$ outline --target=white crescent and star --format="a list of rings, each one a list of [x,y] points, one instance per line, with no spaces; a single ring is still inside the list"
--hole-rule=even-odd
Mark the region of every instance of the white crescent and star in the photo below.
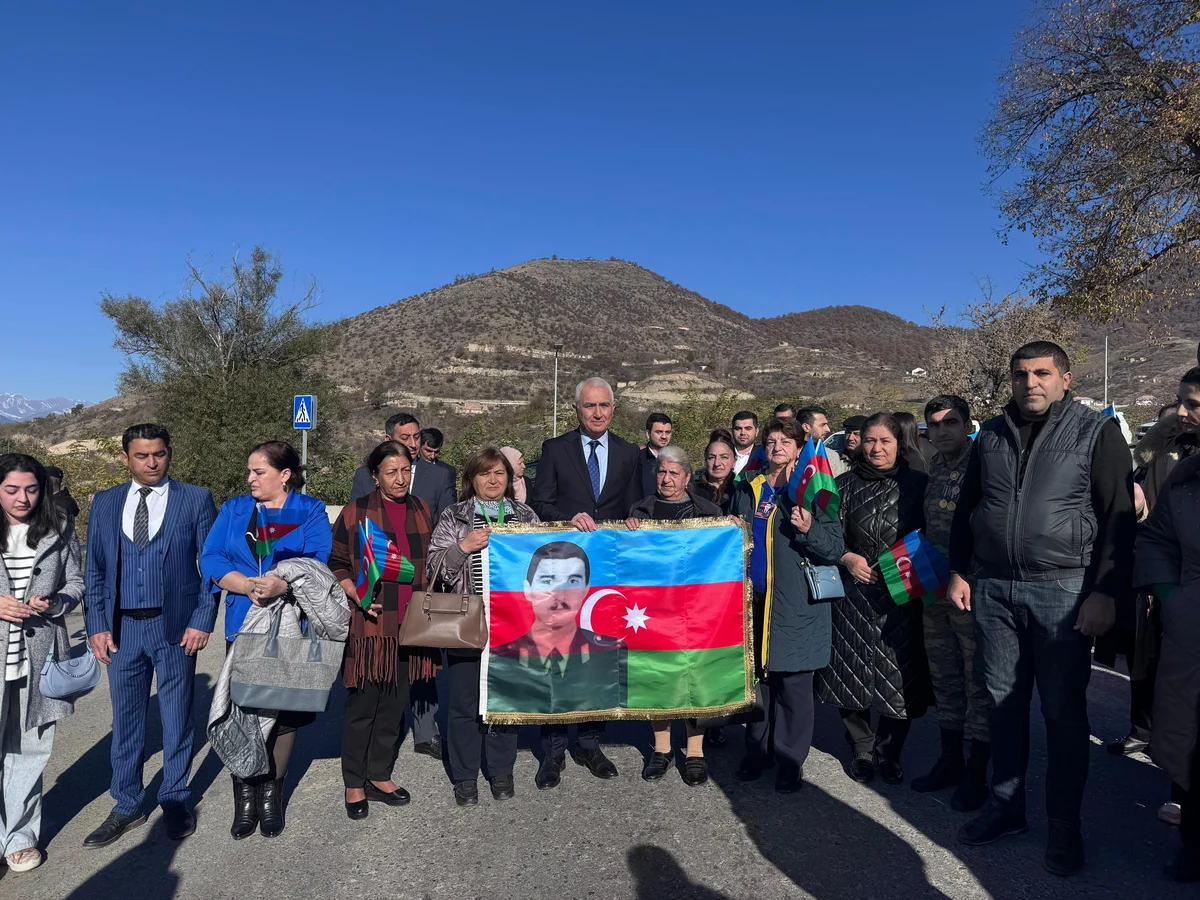
[[[625,596],[615,589],[605,588],[593,593],[586,599],[579,616],[580,626],[589,631],[595,631],[592,622],[592,614],[595,607],[600,600],[610,595],[615,595],[626,601]],[[632,629],[635,633],[642,628],[649,628],[646,624],[651,618],[646,614],[647,610],[641,607],[635,602],[631,608],[626,605],[624,617],[627,629]]]

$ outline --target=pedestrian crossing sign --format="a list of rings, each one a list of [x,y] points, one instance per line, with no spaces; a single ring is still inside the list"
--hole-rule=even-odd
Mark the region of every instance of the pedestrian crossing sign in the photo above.
[[[299,430],[310,430],[316,425],[315,395],[295,395],[293,410],[293,428]]]

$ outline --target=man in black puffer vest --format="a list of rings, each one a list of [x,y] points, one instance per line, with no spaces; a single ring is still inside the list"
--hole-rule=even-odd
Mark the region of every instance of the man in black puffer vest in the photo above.
[[[1055,875],[1074,875],[1084,864],[1079,815],[1088,772],[1090,737],[1086,697],[1093,639],[1113,627],[1116,599],[1130,575],[1135,534],[1131,457],[1117,423],[1073,401],[1069,358],[1057,344],[1041,341],[1022,346],[1010,360],[1013,398],[1001,415],[985,423],[975,444],[954,518],[950,544],[952,576],[948,594],[959,609],[974,609],[982,674],[993,705],[989,718],[993,758],[992,800],[980,815],[963,826],[959,840],[977,846],[1026,830],[1025,781],[1029,755],[1029,709],[1035,684],[1041,699],[1047,735],[1046,805],[1050,828],[1044,865]]]

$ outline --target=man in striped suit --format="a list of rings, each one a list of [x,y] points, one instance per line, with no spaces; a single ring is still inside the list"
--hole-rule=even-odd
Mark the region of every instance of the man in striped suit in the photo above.
[[[160,425],[142,424],[129,427],[123,435],[121,460],[131,472],[131,481],[95,495],[87,528],[86,589],[86,625],[92,652],[108,669],[113,718],[111,794],[117,804],[104,822],[84,840],[84,847],[101,847],[115,842],[128,830],[145,822],[143,770],[146,723],[152,676],[156,675],[163,737],[163,780],[158,795],[168,836],[179,840],[195,831],[195,820],[188,806],[193,731],[192,718],[196,654],[206,646],[217,616],[217,598],[202,582],[197,560],[217,512],[209,491],[168,478],[171,455],[169,432]]]

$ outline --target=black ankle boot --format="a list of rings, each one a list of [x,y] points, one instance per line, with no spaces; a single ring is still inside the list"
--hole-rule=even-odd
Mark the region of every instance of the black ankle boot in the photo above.
[[[938,791],[958,784],[963,777],[966,767],[963,758],[963,732],[946,729],[941,729],[941,755],[930,772],[913,780],[911,785],[914,790],[924,793]]]
[[[260,833],[265,837],[277,837],[284,829],[283,792],[283,778],[263,781],[259,789],[259,800],[258,809]]]
[[[966,812],[979,810],[990,797],[990,788],[988,783],[987,772],[990,756],[990,743],[972,739],[970,755],[966,765],[966,770],[951,799],[951,808],[957,811]]]
[[[240,840],[253,834],[258,824],[259,818],[257,804],[257,790],[255,784],[241,779],[236,776],[232,776],[234,803],[234,816],[230,831],[233,839]]]

